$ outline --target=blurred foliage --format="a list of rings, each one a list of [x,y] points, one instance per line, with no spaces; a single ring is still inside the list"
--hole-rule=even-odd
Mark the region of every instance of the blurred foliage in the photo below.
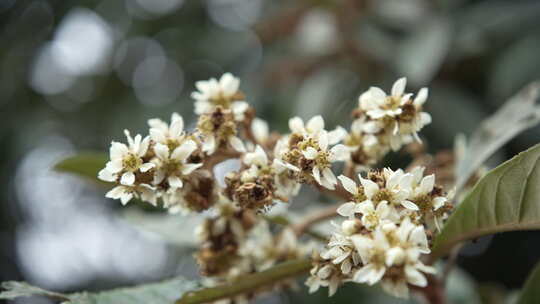
[[[186,0],[64,1],[0,0],[0,116],[1,176],[0,233],[0,280],[25,279],[33,274],[20,268],[24,261],[16,249],[17,231],[33,223],[31,217],[22,212],[19,182],[13,178],[30,152],[60,142],[69,148],[65,153],[76,151],[105,151],[111,140],[121,140],[124,127],[138,133],[145,129],[146,119],[154,117],[168,118],[173,110],[182,113],[188,125],[193,124],[192,103],[189,96],[197,80],[218,76],[225,71],[231,71],[242,79],[241,87],[257,110],[275,129],[283,131],[290,116],[299,115],[305,118],[322,112],[330,127],[349,124],[349,110],[356,105],[358,94],[373,84],[387,89],[398,76],[407,76],[413,92],[424,85],[431,88],[427,109],[433,115],[433,122],[422,134],[430,151],[451,149],[457,132],[470,134],[481,120],[497,110],[507,98],[540,76],[540,2],[533,0],[410,0],[325,0],[281,1],[257,0],[200,1]],[[473,257],[474,248],[467,248],[458,260],[477,280],[497,282],[508,288],[520,287],[526,274],[540,257],[539,236],[536,232],[496,236],[482,258]],[[494,157],[495,163],[534,145],[540,137],[540,128],[534,128],[511,141]],[[353,288],[346,288],[331,299],[336,303],[364,297]],[[108,281],[89,278],[77,289],[119,285],[115,277]],[[391,156],[392,164],[405,166],[407,160],[398,154]],[[95,27],[85,28],[73,20],[84,20]],[[509,260],[513,263],[498,263],[494,272],[493,262]],[[324,295],[318,293],[308,299],[322,299]],[[48,204],[44,197],[39,204]]]

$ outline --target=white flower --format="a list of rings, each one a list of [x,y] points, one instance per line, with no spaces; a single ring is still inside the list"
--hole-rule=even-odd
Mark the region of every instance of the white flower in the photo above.
[[[308,121],[305,125],[303,121],[300,117],[294,117],[289,120],[289,127],[292,133],[298,134],[304,136],[316,136],[320,133],[324,131],[325,133],[325,122],[321,115],[317,115],[308,120]],[[347,134],[346,130],[339,126],[332,131],[328,132],[328,144],[333,145],[339,142],[344,139]]]
[[[386,252],[390,249],[390,245],[384,233],[381,229],[378,229],[373,232],[373,238],[372,238],[358,234],[350,237],[362,261],[363,266],[355,272],[353,280],[358,283],[366,283],[370,285],[373,285],[381,280],[385,273],[387,268],[385,261]]]
[[[176,190],[174,189],[182,188],[183,184],[182,179],[192,173],[193,171],[202,166],[202,163],[197,164],[187,163],[189,156],[198,148],[195,142],[191,140],[186,140],[171,152],[167,146],[158,142],[154,147],[154,151],[159,161],[159,165],[154,180],[154,184],[160,184],[165,178],[171,189]]]
[[[246,153],[244,156],[243,160],[244,164],[249,165],[247,166],[255,165],[260,167],[269,165],[268,164],[268,158],[265,151],[263,150],[261,146],[257,145],[255,149],[255,151]]]
[[[326,188],[333,190],[338,182],[329,165],[334,162],[346,160],[349,156],[347,148],[343,145],[336,145],[329,150],[328,149],[329,140],[327,132],[323,130],[318,135],[318,150],[312,147],[307,147],[306,150],[302,151],[303,155],[306,159],[314,161],[315,163],[312,170],[312,175],[317,182],[319,184]]]
[[[139,134],[132,138],[128,130],[123,131],[128,139],[128,146],[122,143],[112,141],[110,149],[110,161],[105,165],[107,166],[98,173],[98,178],[105,181],[114,182],[120,175],[120,181],[121,185],[130,186],[135,184],[137,172],[147,172],[155,166],[153,163],[144,163],[143,157],[147,152],[150,138],[145,136],[144,140]]]
[[[120,199],[122,204],[125,205],[133,198],[138,198],[155,206],[157,202],[157,195],[154,187],[147,184],[141,184],[137,185],[128,186],[124,185],[119,185],[107,192],[105,196],[108,198],[116,199]]]
[[[202,150],[208,154],[209,155],[213,154],[216,150],[218,145],[215,134],[207,134],[203,137],[202,146]],[[227,143],[235,150],[239,152],[244,152],[246,151],[245,146],[242,140],[236,136],[235,135],[231,135],[226,138]]]
[[[174,147],[178,146],[180,142],[184,139],[184,122],[182,117],[177,113],[173,113],[171,116],[171,121],[170,125],[165,122],[161,120],[156,118],[148,120],[148,124],[150,127],[149,134],[150,132],[150,137],[154,142],[164,144],[169,146]]]
[[[362,215],[361,219],[362,223],[366,228],[371,230],[378,226],[382,220],[386,219],[390,214],[391,211],[387,201],[382,201],[378,203],[376,208],[374,207],[373,202],[368,200],[362,203],[358,204],[358,210]]]
[[[244,119],[244,112],[248,109],[248,105],[244,100],[239,100],[239,90],[240,80],[229,73],[224,73],[219,80],[212,78],[206,81],[199,81],[195,83],[198,91],[192,92],[191,97],[196,100],[195,105],[195,113],[199,115],[211,112],[218,106],[222,106],[226,109],[231,109],[234,114],[235,120],[240,121]]]

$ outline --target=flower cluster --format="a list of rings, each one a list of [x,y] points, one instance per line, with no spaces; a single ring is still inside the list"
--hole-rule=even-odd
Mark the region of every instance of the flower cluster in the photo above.
[[[277,144],[274,152],[280,163],[284,163],[294,174],[299,182],[306,183],[316,183],[328,189],[334,190],[337,183],[337,180],[331,168],[332,163],[339,161],[344,161],[348,159],[349,153],[344,145],[338,144],[347,132],[339,127],[333,131],[329,132],[324,129],[324,119],[320,116],[315,116],[308,121],[305,125],[301,118],[296,117],[289,120],[289,125],[291,132],[288,136],[284,136]]]
[[[420,259],[421,255],[430,253],[429,240],[434,233],[434,229],[438,229],[452,208],[441,188],[435,185],[435,175],[422,176],[424,168],[418,167],[407,174],[402,170],[393,171],[388,169],[370,171],[365,178],[359,175],[360,185],[344,175],[339,176],[342,186],[350,195],[352,201],[342,204],[336,212],[346,218],[332,236],[326,248],[315,261],[310,278],[307,282],[313,292],[320,286],[330,286],[329,293],[332,295],[340,284],[350,281],[372,285],[380,282],[385,290],[398,297],[408,297],[408,284],[425,288],[427,281],[425,273],[429,274],[435,272],[432,267],[424,265]]]
[[[238,208],[225,198],[217,206],[218,211],[215,217],[206,220],[202,225],[197,228],[197,234],[200,244],[200,249],[195,255],[202,274],[211,278],[206,284],[212,286],[232,282],[241,279],[243,275],[263,271],[281,262],[307,256],[314,246],[310,243],[304,244],[298,242],[296,235],[290,228],[282,229],[278,234],[272,234],[268,223],[264,221],[255,222],[256,216],[251,210]],[[262,293],[281,288],[295,286],[294,280],[287,280],[269,288],[257,290],[257,293],[242,294],[232,299],[227,299],[218,303],[247,303],[249,299]]]
[[[294,180],[290,179],[287,170],[297,170],[294,166],[281,162],[276,159],[270,161],[264,149],[260,146],[256,146],[255,151],[244,154],[243,161],[243,168],[237,172],[232,172],[227,175],[225,179],[226,187],[224,191],[228,198],[235,201],[244,208],[256,210],[273,205],[275,201],[287,202],[291,196],[297,195],[300,185]]]
[[[405,93],[406,79],[402,77],[393,84],[391,95],[387,95],[383,90],[377,87],[372,87],[359,96],[358,108],[353,111],[354,120],[344,143],[352,151],[351,160],[353,164],[363,167],[372,166],[385,156],[391,150],[396,151],[401,148],[403,144],[409,143],[415,138],[420,141],[417,132],[431,122],[431,117],[427,112],[422,112],[422,108],[428,97],[428,89],[423,87],[413,99],[413,94]]]
[[[421,262],[421,256],[429,253],[431,236],[438,231],[451,208],[448,197],[436,183],[433,175],[424,176],[422,167],[407,173],[402,170],[372,170],[364,176],[359,175],[359,184],[348,177],[373,166],[387,153],[418,137],[417,132],[431,120],[430,115],[421,111],[427,96],[427,89],[421,89],[416,96],[404,93],[406,80],[402,78],[395,83],[389,97],[380,89],[373,87],[359,97],[359,108],[353,111],[354,120],[350,131],[340,127],[327,131],[322,116],[314,116],[305,123],[299,116],[289,120],[290,134],[269,133],[268,123],[257,117],[240,90],[240,80],[227,72],[218,79],[196,82],[197,91],[192,93],[198,118],[195,129],[186,131],[182,117],[174,112],[169,123],[156,118],[148,120],[149,136],[133,136],[126,130],[127,144],[112,141],[110,149],[110,160],[99,173],[99,179],[113,183],[115,187],[105,195],[125,204],[135,198],[156,206],[160,204],[171,212],[201,212],[209,209],[211,215],[196,229],[200,245],[195,257],[200,267],[201,274],[209,278],[211,285],[234,282],[243,275],[264,270],[278,263],[308,255],[313,250],[313,245],[297,242],[297,231],[287,227],[274,234],[262,214],[278,202],[288,203],[297,195],[302,184],[309,184],[326,193],[349,197],[349,201],[338,207],[337,212],[346,219],[335,227],[324,250],[313,254],[313,269],[307,282],[312,292],[323,286],[328,287],[331,295],[345,282],[374,284],[380,282],[385,290],[400,297],[408,295],[408,285],[426,286],[426,275],[435,270]],[[218,182],[213,167],[227,159],[237,159],[241,164],[238,170],[226,173],[223,182]],[[256,295],[252,293],[237,295],[232,301],[244,302]],[[343,175],[335,176],[335,162],[345,162]],[[291,285],[292,281],[277,283],[269,289]]]

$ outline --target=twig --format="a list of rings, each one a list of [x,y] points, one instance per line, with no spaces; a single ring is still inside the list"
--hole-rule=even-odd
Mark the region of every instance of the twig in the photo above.
[[[298,259],[282,263],[262,272],[251,274],[243,276],[236,281],[216,287],[202,289],[197,291],[187,293],[180,299],[176,301],[176,304],[189,304],[210,303],[214,301],[226,298],[231,298],[237,295],[254,292],[281,281],[292,278],[307,273],[311,267],[311,259]]]
[[[291,221],[287,218],[284,216],[272,216],[262,215],[263,218],[269,222],[283,226],[289,226],[291,225]],[[322,234],[315,231],[309,230],[306,229],[304,233],[320,241],[325,243],[328,242],[328,237]]]
[[[292,225],[292,228],[297,235],[301,235],[313,225],[319,222],[336,216],[337,215],[336,211],[338,207],[336,204],[331,206],[327,207],[320,210],[312,213],[296,224]]]

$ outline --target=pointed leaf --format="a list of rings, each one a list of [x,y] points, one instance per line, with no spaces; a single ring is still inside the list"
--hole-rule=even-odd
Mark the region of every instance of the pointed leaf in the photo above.
[[[540,166],[539,162],[540,156],[540,145],[536,145],[492,170],[478,182],[450,217],[441,232],[436,238],[434,243],[432,257],[436,258],[442,256],[455,245],[460,242],[499,232],[522,230],[540,229]]]
[[[67,158],[59,162],[54,166],[55,170],[62,172],[71,173],[91,180],[97,182],[101,184],[109,184],[104,182],[97,179],[98,172],[105,167],[105,165],[108,159],[107,155],[103,153],[93,152],[85,152]]]
[[[455,174],[457,178],[456,186],[458,190],[467,182],[472,174],[496,151],[507,142],[523,131],[540,123],[540,106],[537,102],[540,92],[540,82],[536,81],[527,86],[514,96],[507,101],[495,114],[484,120],[472,135],[466,148],[462,155],[458,155],[458,161]]]
[[[4,282],[1,287],[6,290],[0,293],[0,299],[14,299],[18,297],[29,296],[43,296],[54,299],[63,301],[63,303],[74,304],[143,304],[151,303],[156,304],[171,304],[185,292],[194,289],[199,285],[195,282],[186,280],[185,278],[180,277],[156,283],[146,284],[133,287],[115,289],[107,291],[94,293],[84,293],[62,294],[48,291],[35,287],[23,282]]]

